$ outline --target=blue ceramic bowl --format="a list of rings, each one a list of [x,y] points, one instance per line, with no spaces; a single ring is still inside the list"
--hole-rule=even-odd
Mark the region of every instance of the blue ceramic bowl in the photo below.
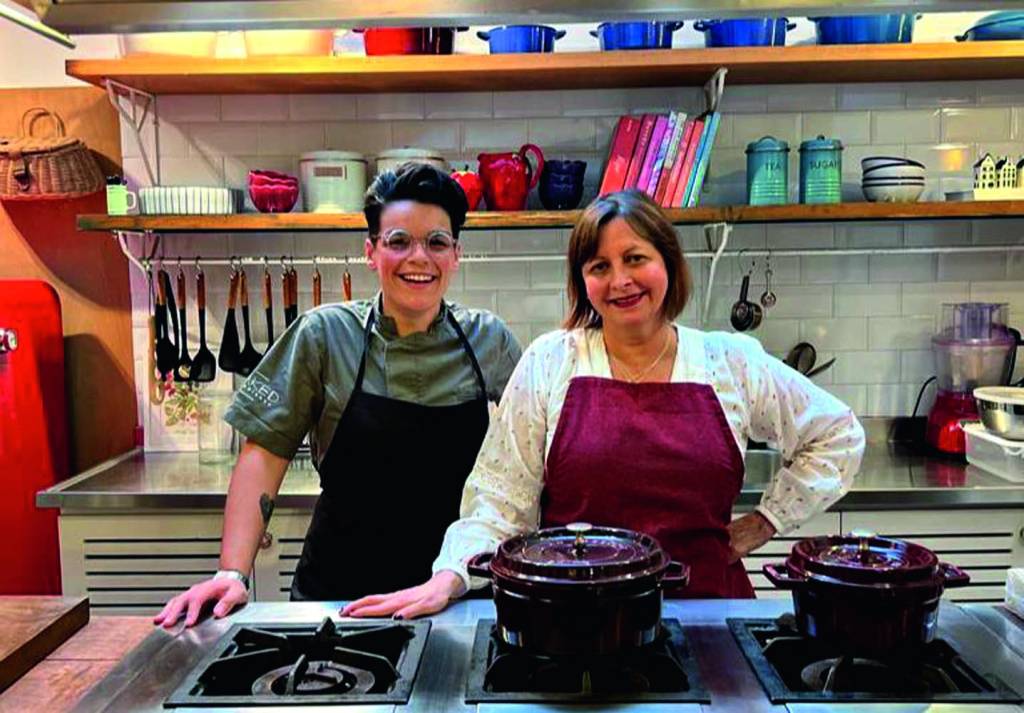
[[[615,23],[601,23],[596,30],[591,30],[591,35],[599,38],[601,51],[643,49],[672,48],[672,34],[683,26],[683,22],[619,22]]]
[[[578,207],[582,198],[584,187],[583,174],[556,173],[548,170],[548,165],[546,161],[538,186],[538,195],[543,206],[549,210],[569,210]],[[583,163],[585,169],[585,162],[555,162],[558,163]]]
[[[566,30],[557,30],[552,27],[540,25],[509,25],[495,28],[489,31],[481,31],[477,33],[479,38],[488,41],[490,54],[509,53],[546,53],[554,51],[554,42],[566,34]]]
[[[743,18],[725,20],[717,19],[696,21],[693,29],[703,33],[706,47],[765,46],[785,46],[787,31],[795,27],[795,23],[788,23],[787,18]]]
[[[586,161],[576,160],[550,160],[545,162],[543,173],[562,176],[568,176],[581,179],[583,178],[587,165]]]
[[[818,44],[826,45],[841,44],[910,43],[912,39],[915,18],[914,14],[881,14],[879,15],[815,17],[808,18],[816,24]]]

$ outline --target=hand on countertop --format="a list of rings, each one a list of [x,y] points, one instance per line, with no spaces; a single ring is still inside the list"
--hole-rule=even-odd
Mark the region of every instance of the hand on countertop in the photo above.
[[[159,614],[154,617],[153,623],[168,628],[174,627],[184,611],[185,615],[184,626],[188,628],[196,624],[203,611],[209,604],[216,602],[213,607],[213,617],[223,618],[248,601],[248,593],[244,585],[239,580],[222,578],[220,579],[210,579],[195,585],[185,592],[171,599]]]
[[[442,570],[434,575],[428,582],[414,587],[386,594],[370,595],[349,603],[340,612],[342,616],[363,617],[374,617],[391,615],[396,619],[409,619],[438,612],[444,609],[452,598],[458,596],[464,588],[461,578],[452,571]]]
[[[774,526],[762,515],[755,511],[746,514],[730,522],[727,528],[730,538],[729,564],[732,564],[768,542],[776,533]]]

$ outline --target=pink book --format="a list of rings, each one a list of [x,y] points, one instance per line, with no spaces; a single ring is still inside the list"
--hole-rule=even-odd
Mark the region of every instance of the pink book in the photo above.
[[[687,149],[686,157],[680,174],[680,178],[669,207],[682,207],[682,203],[692,170],[697,149],[700,143],[700,138],[703,133],[705,118],[701,117],[696,120]]]
[[[657,184],[653,192],[654,201],[660,205],[664,198],[671,175],[672,169],[677,159],[686,121],[686,112],[677,112],[677,119],[668,142],[668,147],[665,155],[664,162]]]
[[[636,188],[637,183],[654,127],[658,115],[650,114],[645,114],[642,119],[639,133],[625,181],[622,189]]]
[[[661,144],[667,129],[668,123],[668,115],[658,115],[652,133],[648,149],[637,182],[637,188],[646,192],[648,186]]]
[[[664,194],[659,202],[662,207],[672,207],[671,201],[675,192],[680,179],[686,156],[697,119],[691,118],[686,121],[678,149],[677,155],[672,168],[672,172]]]
[[[621,190],[624,184],[639,133],[641,121],[640,117],[626,115],[621,117],[618,124],[610,146],[608,159],[599,192],[602,195]]]
[[[645,191],[650,197],[654,198],[659,181],[664,167],[668,152],[678,119],[678,113],[673,111],[668,114],[666,128],[661,141],[652,169],[650,178],[646,187]]]

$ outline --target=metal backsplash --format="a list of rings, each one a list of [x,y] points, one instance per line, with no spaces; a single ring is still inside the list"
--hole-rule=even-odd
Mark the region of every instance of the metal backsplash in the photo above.
[[[1024,1],[1006,0],[791,0],[636,0],[630,3],[612,0],[198,0],[19,0],[24,4],[31,4],[46,24],[63,32],[79,34],[185,30],[277,29],[326,27],[339,28],[364,26],[487,25],[510,23],[556,23],[778,15],[800,16],[854,13],[976,11],[1024,8]]]

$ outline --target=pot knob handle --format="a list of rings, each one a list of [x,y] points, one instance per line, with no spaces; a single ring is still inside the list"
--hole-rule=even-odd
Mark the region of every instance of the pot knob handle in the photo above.
[[[566,530],[575,535],[575,539],[573,545],[573,549],[575,557],[582,557],[586,548],[585,534],[593,528],[592,524],[584,522],[574,522],[566,525]]]

